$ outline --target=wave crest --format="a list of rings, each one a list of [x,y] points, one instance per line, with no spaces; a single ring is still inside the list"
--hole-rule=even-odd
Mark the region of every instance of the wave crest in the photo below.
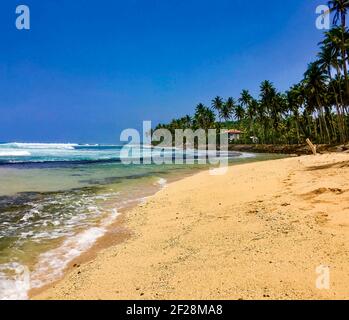
[[[66,143],[68,144],[62,143],[25,143],[11,142],[13,143],[9,143],[1,144],[0,147],[10,148],[23,149],[58,149],[73,150],[79,144]]]
[[[9,150],[7,151],[0,151],[0,157],[13,157],[30,156],[31,154],[31,153],[27,151],[17,151]]]

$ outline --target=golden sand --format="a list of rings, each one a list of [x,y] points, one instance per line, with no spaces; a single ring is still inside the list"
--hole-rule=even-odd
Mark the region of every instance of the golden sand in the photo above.
[[[124,213],[125,225],[132,235],[123,242],[103,250],[91,261],[71,270],[63,279],[34,297],[38,299],[314,299],[349,298],[349,154],[326,154],[315,156],[306,156],[231,166],[227,174],[220,176],[212,176],[206,171],[173,183],[152,197],[144,204]],[[329,289],[316,288],[317,277],[316,268],[321,265],[329,267]]]

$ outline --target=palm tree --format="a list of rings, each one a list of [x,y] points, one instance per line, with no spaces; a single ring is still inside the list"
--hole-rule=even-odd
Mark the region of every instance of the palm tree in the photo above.
[[[220,114],[220,113],[223,107],[224,103],[223,99],[219,96],[216,96],[212,101],[212,107],[218,114],[219,116]]]
[[[327,135],[328,143],[331,143],[331,141],[328,129],[324,115],[324,111],[323,104],[324,94],[327,89],[326,83],[328,78],[326,74],[319,67],[318,62],[313,62],[308,65],[308,68],[304,75],[304,80],[305,88],[309,97],[308,99],[315,104],[318,111],[319,119],[319,124],[321,137],[323,138],[324,135],[323,130],[324,130],[323,126],[325,127],[326,135]]]
[[[231,117],[233,114],[233,113],[235,106],[235,100],[231,97],[229,97],[225,103],[223,105],[219,113],[220,118],[225,119],[223,120],[228,121]]]
[[[325,33],[325,38],[321,43],[325,47],[332,48],[328,50],[333,50],[333,56],[339,52],[341,59],[336,59],[339,63],[340,68],[337,69],[337,73],[340,73],[340,69],[342,69],[344,74],[345,83],[346,83],[347,94],[349,95],[349,81],[348,77],[347,58],[348,54],[347,54],[349,47],[349,34],[346,28],[340,27],[334,27],[329,31]]]
[[[331,0],[327,2],[330,9],[330,12],[334,12],[333,24],[335,24],[336,25],[339,21],[340,19],[341,25],[344,29],[346,26],[346,15],[349,8],[349,0]]]
[[[191,128],[192,124],[192,118],[188,115],[187,115],[183,117],[178,120],[179,124],[181,129],[187,129]]]
[[[208,129],[212,129],[215,128],[215,116],[212,110],[201,103],[197,105],[195,112],[194,119],[195,127],[204,129],[207,132]]]
[[[243,120],[245,116],[245,109],[240,105],[236,105],[234,109],[234,116],[238,122],[241,122],[242,118]]]
[[[340,131],[340,136],[342,141],[346,140],[348,134],[345,122],[345,113],[347,113],[347,104],[346,97],[349,97],[349,81],[348,76],[347,65],[349,45],[349,35],[348,30],[341,27],[334,27],[329,31],[325,33],[325,39],[321,42],[322,46],[326,50],[332,50],[333,52],[332,68],[336,70],[337,74],[334,80],[330,82],[332,89],[334,85],[337,88],[339,100],[341,107],[337,110],[338,116]],[[344,82],[342,75],[342,69],[344,74]],[[335,96],[336,99],[337,92]]]
[[[239,102],[244,109],[246,110],[245,112],[248,117],[249,121],[249,129],[250,133],[251,131],[253,132],[253,136],[256,136],[255,131],[254,125],[256,114],[258,107],[258,103],[251,95],[248,90],[242,90],[241,94],[240,95]]]
[[[303,107],[305,103],[305,94],[304,87],[301,83],[296,85],[292,86],[288,92],[286,93],[287,97],[288,105],[289,110],[292,112],[294,120],[294,124],[296,128],[297,138],[297,142],[299,145],[301,140],[300,137],[300,111]]]
[[[319,60],[317,62],[320,67],[325,73],[326,71],[330,81],[329,82],[332,92],[337,111],[338,129],[339,129],[340,141],[343,142],[345,141],[345,131],[344,118],[343,114],[344,112],[343,99],[341,91],[337,82],[337,87],[333,80],[331,71],[333,67],[340,75],[338,59],[338,50],[332,45],[325,45],[320,48],[321,50],[318,56]],[[340,100],[342,105],[341,106],[339,100]],[[338,93],[336,92],[338,88]]]
[[[332,72],[331,74],[332,67],[336,68],[338,64],[338,55],[339,53],[337,49],[332,45],[325,45],[320,47],[320,51],[317,56],[318,58],[317,62],[320,68],[327,72],[327,73],[330,78],[332,77]]]
[[[238,125],[259,138],[262,143],[301,143],[306,136],[319,143],[346,142],[349,138],[349,76],[348,72],[349,50],[349,31],[346,27],[346,15],[349,10],[349,0],[333,0],[328,2],[334,16],[333,20],[334,26],[324,34],[323,41],[319,43],[320,49],[315,62],[310,63],[302,81],[292,87],[285,93],[279,92],[270,81],[263,81],[260,86],[259,99],[254,99],[248,90],[243,90],[237,102],[233,98],[229,98],[224,102],[222,98],[218,96],[213,99],[211,109],[201,104],[197,105],[194,117],[187,116],[178,119],[174,119],[168,124],[161,124],[156,127],[167,128],[172,131],[178,128],[202,128],[206,130],[210,128],[218,128],[222,124],[215,123],[216,112],[220,119],[227,121],[233,117],[238,121]]]
[[[244,91],[243,89],[240,95],[239,102],[239,103],[247,109],[248,107],[251,103],[253,98],[249,92],[249,91],[244,89]]]
[[[269,123],[272,119],[273,128],[277,130],[278,122],[278,111],[276,107],[275,100],[277,93],[275,87],[270,81],[266,80],[261,83],[260,88],[260,108],[261,121],[263,122],[264,132],[264,139],[266,139],[270,128]],[[275,136],[276,132],[272,135],[273,141]]]

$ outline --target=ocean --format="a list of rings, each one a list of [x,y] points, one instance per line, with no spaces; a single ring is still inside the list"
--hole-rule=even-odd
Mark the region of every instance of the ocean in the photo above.
[[[123,146],[38,143],[2,143],[0,147],[0,299],[27,299],[29,290],[35,288],[39,288],[60,278],[70,262],[86,251],[93,247],[97,240],[107,233],[112,231],[113,226],[122,209],[139,204],[152,194],[165,187],[167,183],[209,167],[201,164],[181,165],[169,164],[157,165],[149,159],[154,148],[149,146],[139,146],[139,154],[128,155],[128,160],[140,157],[140,164],[123,164]],[[230,152],[225,155],[231,163],[261,160],[276,156]],[[183,151],[169,148],[161,152],[170,158]],[[186,150],[185,155],[194,154],[193,150]],[[199,159],[201,155],[196,153],[195,158]]]

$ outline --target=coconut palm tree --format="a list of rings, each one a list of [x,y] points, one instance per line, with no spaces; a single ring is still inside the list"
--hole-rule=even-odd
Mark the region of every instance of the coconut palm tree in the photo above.
[[[334,100],[334,103],[336,107],[337,112],[337,116],[338,128],[341,142],[345,142],[345,134],[344,115],[343,117],[344,110],[342,93],[340,89],[339,84],[336,85],[336,81],[333,81],[331,69],[336,69],[340,76],[338,58],[339,51],[332,45],[325,45],[320,48],[321,50],[318,55],[318,60],[317,62],[320,68],[325,72],[327,72],[329,79],[329,86],[331,89]]]
[[[235,101],[232,97],[229,97],[223,105],[219,113],[220,118],[225,119],[223,120],[227,121],[232,117],[236,102]]]
[[[345,30],[341,27],[334,27],[329,31],[325,33],[324,40],[320,43],[325,50],[332,50],[332,67],[336,72],[337,74],[334,80],[335,81],[331,81],[331,86],[335,86],[337,90],[338,94],[338,99],[341,106],[339,111],[339,118],[343,118],[341,120],[342,124],[341,125],[343,132],[347,131],[345,124],[345,115],[348,111],[347,107],[348,103],[345,98],[349,96],[349,82],[347,70],[347,65],[349,45],[349,34],[347,29]],[[344,136],[348,137],[347,132]],[[344,74],[344,78],[342,75],[342,70]],[[320,61],[322,60],[320,56]]]
[[[325,36],[324,40],[320,43],[325,47],[329,48],[333,51],[333,55],[339,53],[341,59],[336,59],[339,63],[340,68],[337,68],[337,73],[339,73],[343,70],[346,86],[348,96],[349,94],[349,87],[348,70],[347,65],[349,45],[349,35],[348,30],[342,27],[335,27],[327,32],[325,32]]]
[[[304,86],[300,83],[291,87],[289,91],[286,93],[288,105],[289,110],[292,112],[294,121],[294,125],[296,129],[297,137],[297,143],[299,144],[301,141],[300,136],[300,132],[301,118],[300,113],[305,104],[306,97],[305,96]]]
[[[235,106],[234,111],[234,116],[237,121],[240,122],[244,119],[245,115],[245,110],[242,105],[239,104]]]
[[[239,102],[244,109],[245,109],[245,113],[247,116],[249,120],[249,129],[250,133],[251,131],[253,132],[253,136],[257,136],[255,134],[254,121],[255,123],[256,114],[258,107],[258,103],[251,95],[248,90],[242,90],[241,94],[240,95]]]
[[[243,109],[248,113],[249,107],[250,109],[252,104],[253,98],[249,92],[248,90],[242,90],[239,100],[238,100]],[[253,122],[253,114],[248,114],[248,116],[250,120],[250,122]]]
[[[316,106],[318,113],[319,119],[319,123],[321,138],[324,139],[324,130],[325,128],[328,143],[331,143],[330,135],[324,114],[324,95],[327,90],[327,83],[326,85],[328,79],[327,74],[322,71],[319,67],[318,62],[313,62],[308,65],[308,68],[304,75],[304,83],[308,98]]]
[[[349,9],[349,0],[331,0],[327,2],[330,9],[330,12],[334,12],[333,24],[335,24],[335,25],[340,21],[342,27],[345,28],[346,26],[346,16],[347,12]]]
[[[220,114],[220,113],[223,107],[224,103],[223,99],[219,96],[216,96],[212,101],[212,107],[218,114],[219,116]],[[221,121],[221,118],[220,119]]]
[[[320,47],[320,51],[317,56],[318,58],[317,62],[320,68],[327,72],[328,76],[332,79],[332,68],[333,68],[337,67],[338,63],[339,55],[338,49],[331,45],[325,45]]]
[[[238,100],[241,105],[245,108],[247,109],[250,105],[252,101],[253,98],[249,92],[249,91],[244,89],[244,91],[243,89],[240,95],[240,98]]]
[[[233,98],[229,98],[224,102],[222,98],[218,96],[213,99],[211,109],[201,104],[197,105],[194,115],[172,120],[169,124],[158,125],[158,127],[167,128],[171,130],[178,128],[202,128],[206,130],[210,128],[217,128],[221,125],[215,122],[215,114],[217,113],[220,119],[227,121],[233,116],[239,122],[239,126],[243,128],[259,138],[262,143],[299,143],[304,142],[304,138],[309,137],[320,143],[345,142],[349,140],[349,76],[348,72],[349,50],[349,31],[346,27],[346,15],[349,9],[349,0],[334,0],[329,2],[331,11],[334,15],[334,25],[329,31],[325,32],[316,61],[309,64],[303,80],[289,89],[285,94],[278,91],[270,81],[263,81],[260,86],[259,99],[254,99],[248,90],[243,90],[237,102]]]
[[[201,103],[197,105],[195,112],[194,119],[195,127],[204,129],[206,132],[208,129],[212,129],[215,128],[215,116],[213,111]]]
[[[264,138],[266,139],[268,134],[270,136],[270,121],[275,132],[271,136],[274,143],[274,140],[279,121],[278,119],[280,110],[278,108],[276,98],[277,92],[273,84],[270,81],[266,80],[261,83],[260,88],[260,102],[261,114],[262,116],[262,109],[265,117],[260,119],[263,123],[264,129]]]

